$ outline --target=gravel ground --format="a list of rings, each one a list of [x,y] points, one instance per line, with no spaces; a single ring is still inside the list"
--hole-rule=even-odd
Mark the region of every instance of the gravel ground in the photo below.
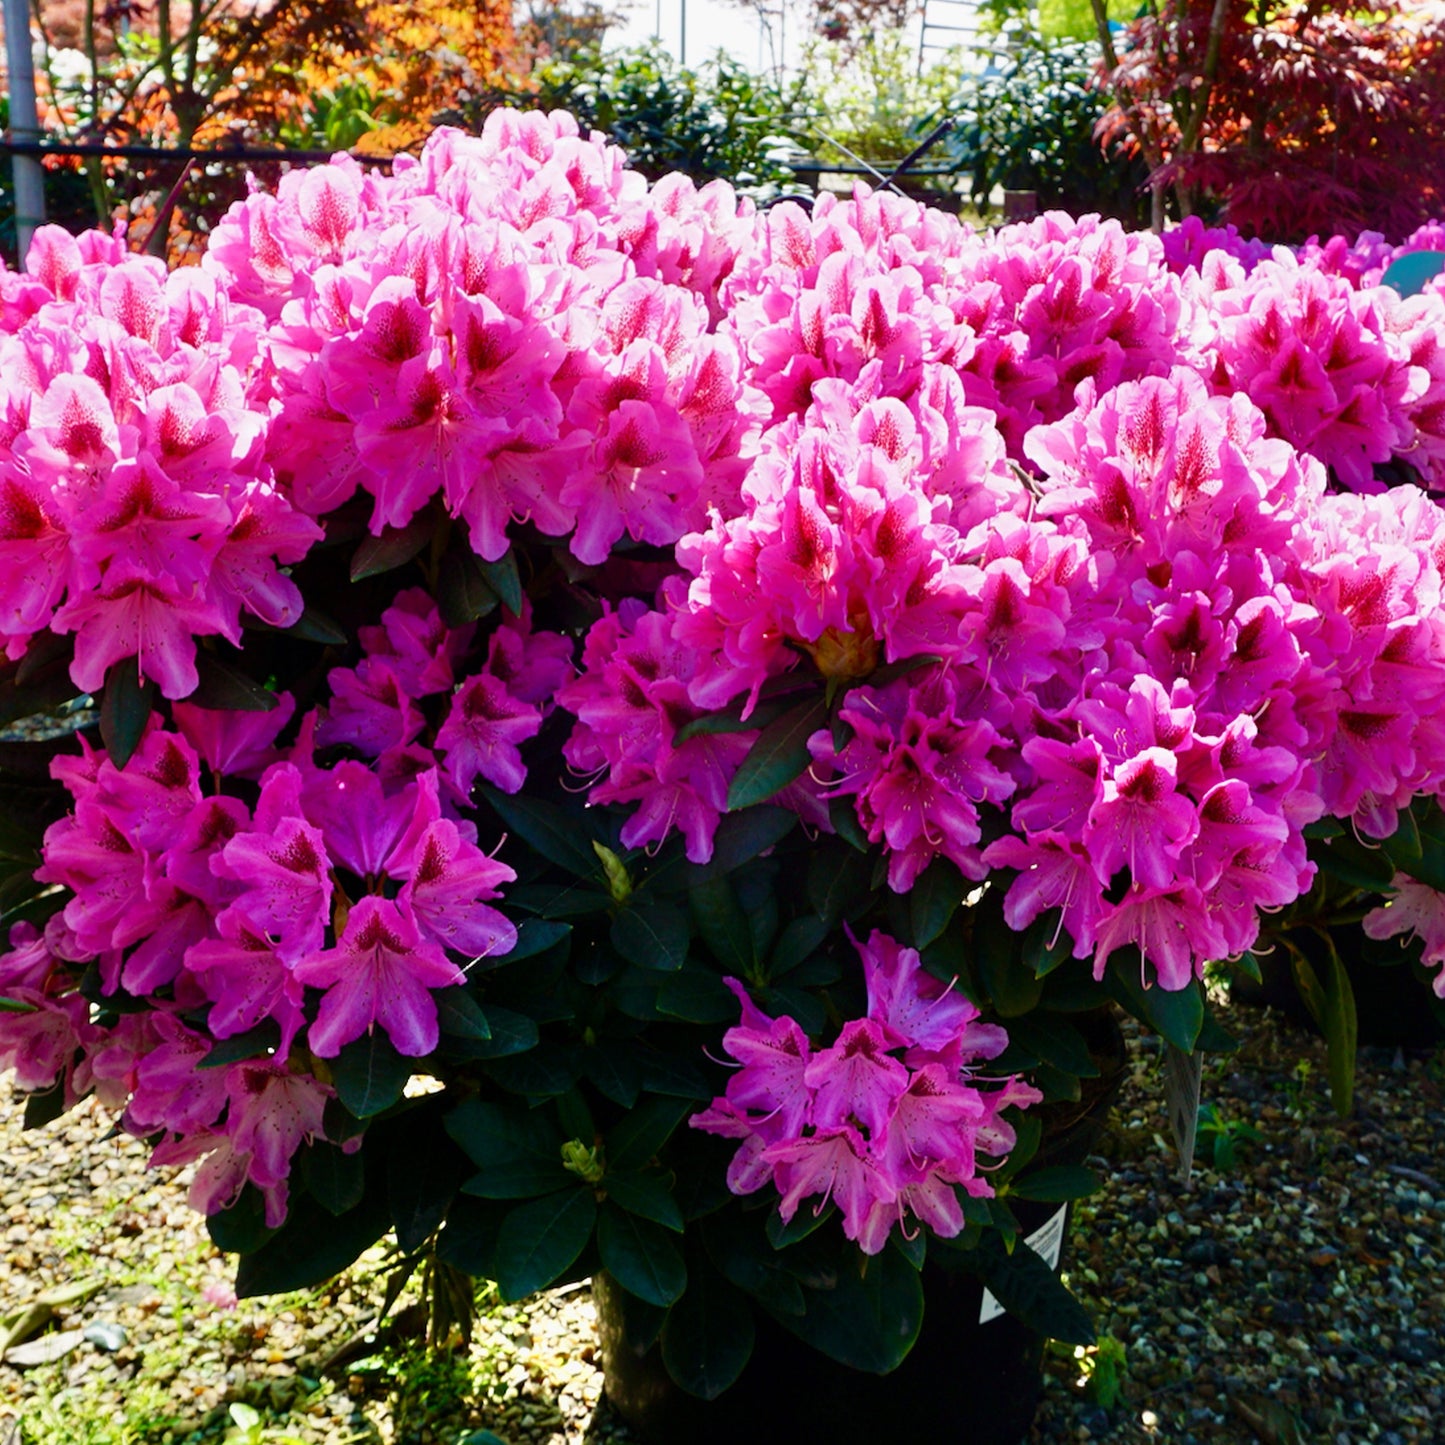
[[[1135,1039],[1130,1074],[1103,1146],[1111,1183],[1079,1217],[1070,1279],[1100,1324],[1127,1349],[1124,1398],[1108,1412],[1076,1385],[1093,1361],[1054,1356],[1033,1441],[1262,1441],[1441,1445],[1445,1440],[1445,1051],[1362,1050],[1355,1116],[1342,1124],[1329,1111],[1320,1046],[1263,1011],[1236,1011],[1226,1019],[1244,1046],[1206,1074],[1205,1093],[1226,1129],[1201,1138],[1202,1165],[1184,1185],[1167,1148],[1153,1044]],[[584,1286],[517,1307],[490,1307],[469,1354],[430,1361],[415,1340],[356,1346],[327,1374],[321,1364],[375,1321],[385,1260],[375,1254],[325,1292],[235,1304],[227,1267],[184,1202],[184,1179],[147,1174],[137,1142],[107,1135],[107,1122],[87,1104],[43,1131],[22,1133],[18,1108],[4,1109],[0,1128],[0,1327],[38,1300],[48,1328],[0,1363],[0,1445],[194,1445],[227,1437],[229,1403],[245,1401],[260,1414],[251,1434],[231,1433],[239,1444],[456,1445],[472,1431],[492,1429],[510,1445],[589,1445],[630,1439],[601,1403],[592,1306]],[[1229,1167],[1211,1167],[1216,1137],[1237,1148]]]

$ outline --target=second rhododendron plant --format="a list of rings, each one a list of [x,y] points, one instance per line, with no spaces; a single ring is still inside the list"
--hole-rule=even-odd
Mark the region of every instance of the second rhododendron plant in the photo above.
[[[984,237],[887,193],[756,212],[721,183],[647,182],[566,117],[496,113],[478,138],[444,130],[386,177],[339,159],[252,194],[215,229],[201,267],[173,272],[104,236],[39,232],[22,273],[0,273],[0,622],[5,721],[70,710],[76,730],[5,745],[0,1050],[38,1123],[93,1095],[165,1165],[194,1164],[192,1195],[252,1295],[323,1281],[390,1231],[402,1266],[494,1279],[510,1299],[604,1269],[629,1300],[629,1339],[657,1340],[679,1384],[713,1393],[744,1367],[754,1308],[853,1366],[892,1369],[921,1327],[921,1268],[970,1269],[1043,1331],[1084,1339],[1088,1322],[1017,1234],[1012,1201],[1072,1197],[1088,1171],[1037,1167],[1060,1120],[1096,1090],[1095,1015],[1122,1006],[1184,1054],[1223,1043],[1201,986],[1205,968],[1286,946],[1347,1057],[1349,985],[1331,938],[1352,917],[1445,991],[1445,611],[1445,294],[1402,297],[1377,282],[1391,255],[1369,241],[1272,251],[1195,227],[1168,241],[1055,214]]]

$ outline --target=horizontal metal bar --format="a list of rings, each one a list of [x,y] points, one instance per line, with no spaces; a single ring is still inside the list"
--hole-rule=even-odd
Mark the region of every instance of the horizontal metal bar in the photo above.
[[[159,147],[131,144],[109,145],[93,142],[40,142],[17,140],[5,134],[0,136],[0,153],[33,157],[64,156],[124,159],[221,161],[230,162],[256,161],[310,163],[331,161],[337,154],[346,154],[363,164],[390,164],[394,157],[348,152],[241,147]]]

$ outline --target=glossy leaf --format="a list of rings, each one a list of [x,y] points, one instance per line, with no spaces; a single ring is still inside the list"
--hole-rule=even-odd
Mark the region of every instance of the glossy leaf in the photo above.
[[[967,887],[957,867],[947,859],[941,857],[935,859],[918,877],[908,895],[910,921],[913,947],[922,950],[943,933],[963,897]]]
[[[1005,1309],[1037,1333],[1070,1344],[1089,1345],[1095,1342],[1095,1330],[1085,1310],[1063,1285],[1054,1270],[1027,1244],[1019,1240],[1009,1254],[996,1234],[986,1233],[969,1260],[970,1268],[979,1274],[988,1289]]]
[[[331,1065],[332,1081],[342,1103],[359,1119],[369,1118],[392,1106],[401,1098],[412,1071],[412,1061],[399,1054],[383,1031],[373,1030],[343,1047]]]
[[[688,1099],[650,1097],[622,1118],[606,1136],[605,1146],[608,1168],[620,1171],[635,1171],[643,1169],[657,1154],[689,1113],[694,1112],[694,1103]]]
[[[807,740],[827,723],[828,707],[824,699],[816,698],[797,705],[764,729],[739,766],[728,787],[727,806],[729,812],[737,812],[766,801],[805,771],[811,761]]]
[[[368,1190],[359,1205],[337,1217],[304,1193],[291,1200],[287,1221],[253,1252],[242,1255],[237,1268],[236,1293],[243,1298],[312,1288],[328,1281],[350,1265],[385,1233],[391,1221],[383,1190]]]
[[[677,1232],[684,1229],[684,1218],[672,1192],[672,1175],[659,1172],[619,1172],[609,1167],[604,1182],[607,1197],[619,1208]]]
[[[604,1203],[600,1210],[597,1225],[598,1250],[603,1267],[629,1292],[646,1302],[665,1307],[671,1305],[681,1296],[687,1285],[687,1273],[682,1254],[674,1235],[651,1220],[626,1211],[612,1203]]]
[[[804,1290],[806,1308],[802,1316],[774,1313],[780,1323],[825,1355],[853,1369],[883,1374],[897,1367],[915,1343],[923,1318],[923,1293],[918,1271],[891,1249],[866,1259],[864,1270],[839,1269],[832,1288]]]
[[[433,538],[436,523],[430,509],[426,509],[401,528],[388,527],[378,536],[369,536],[359,544],[351,560],[349,571],[350,579],[355,582],[399,568],[418,556]]]
[[[660,1340],[663,1361],[671,1378],[686,1392],[706,1400],[715,1399],[738,1379],[753,1352],[755,1330],[751,1308],[745,1297],[717,1273],[698,1252],[687,1259],[689,1285],[685,1294],[673,1305],[662,1328]]]
[[[591,1239],[598,1209],[591,1186],[576,1184],[509,1211],[498,1232],[496,1256],[498,1286],[504,1299],[514,1302],[549,1286],[574,1262]]]
[[[363,1197],[365,1185],[364,1158],[360,1151],[346,1152],[326,1140],[317,1140],[300,1154],[301,1178],[310,1194],[332,1215],[342,1215],[359,1205]]]
[[[523,590],[515,550],[510,548],[501,558],[493,562],[477,558],[477,568],[485,582],[514,616],[520,616],[523,606]]]
[[[678,907],[663,901],[648,903],[634,903],[620,910],[613,921],[610,932],[611,943],[624,958],[640,967],[668,972],[681,968],[687,957],[691,933],[687,917]]]
[[[478,789],[509,830],[515,833],[545,858],[578,877],[586,879],[601,877],[601,863],[584,828],[580,827],[577,815],[545,801],[523,795],[506,795],[488,785]]]
[[[111,761],[118,767],[124,767],[139,745],[157,695],[154,681],[140,679],[137,658],[127,658],[112,664],[107,671],[100,711],[100,731]]]
[[[1102,1179],[1096,1172],[1080,1165],[1053,1165],[1030,1171],[1010,1182],[1008,1193],[1011,1197],[1035,1201],[1062,1202],[1081,1198],[1098,1191],[1102,1186]]]
[[[237,668],[204,649],[199,649],[197,655],[198,686],[186,700],[194,705],[214,710],[233,711],[273,711],[280,703],[279,697]]]

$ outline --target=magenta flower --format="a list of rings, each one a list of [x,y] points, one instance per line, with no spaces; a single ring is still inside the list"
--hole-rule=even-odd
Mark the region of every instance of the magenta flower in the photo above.
[[[368,895],[352,906],[344,929],[334,948],[310,953],[294,966],[294,977],[308,986],[325,990],[317,1018],[308,1031],[308,1045],[319,1057],[334,1057],[344,1045],[380,1025],[400,1054],[420,1058],[435,1050],[439,1038],[437,1008],[431,990],[463,982],[465,977],[437,943],[423,938],[413,918],[393,901]]]

